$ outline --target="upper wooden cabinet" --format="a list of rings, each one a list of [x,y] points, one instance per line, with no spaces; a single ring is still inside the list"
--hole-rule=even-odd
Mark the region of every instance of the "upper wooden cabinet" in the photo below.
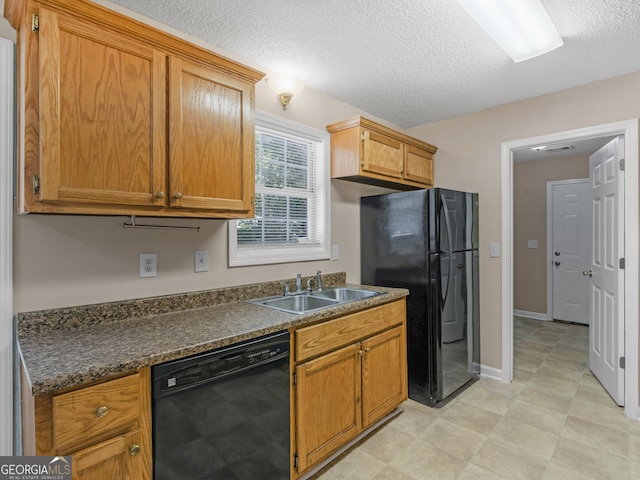
[[[434,183],[433,172],[433,164],[436,147],[362,117],[355,117],[326,127],[331,134],[331,177],[403,190],[432,187]]]
[[[91,2],[75,0],[6,0],[5,16],[18,31],[20,80],[19,97],[19,126],[18,211],[23,212],[176,216],[237,218],[253,216],[254,174],[254,86],[263,74]]]

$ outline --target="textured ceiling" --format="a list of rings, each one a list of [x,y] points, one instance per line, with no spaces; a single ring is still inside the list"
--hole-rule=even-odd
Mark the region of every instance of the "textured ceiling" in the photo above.
[[[565,42],[564,46],[540,57],[516,64],[488,37],[455,0],[269,0],[111,0],[117,4],[208,42],[266,71],[292,74],[308,86],[402,127],[408,128],[640,70],[640,0],[542,0]]]

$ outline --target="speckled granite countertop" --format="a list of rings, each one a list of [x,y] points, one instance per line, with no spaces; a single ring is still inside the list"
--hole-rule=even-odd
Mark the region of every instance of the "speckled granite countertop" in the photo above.
[[[122,373],[207,351],[245,340],[357,311],[405,297],[409,292],[403,289],[354,285],[348,286],[384,292],[384,294],[303,315],[287,313],[249,303],[245,300],[280,294],[283,288],[276,281],[214,290],[126,301],[23,313],[18,315],[18,345],[31,385],[32,394],[36,395],[79,385]],[[323,275],[324,287],[345,285],[346,275],[342,273]],[[292,286],[294,279],[287,279]]]

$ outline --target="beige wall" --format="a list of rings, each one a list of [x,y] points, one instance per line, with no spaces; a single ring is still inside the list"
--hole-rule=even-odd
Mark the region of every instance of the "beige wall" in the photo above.
[[[226,268],[227,242],[225,222],[216,220],[183,220],[176,223],[202,226],[203,232],[197,233],[122,230],[123,217],[27,216],[15,218],[15,311],[23,311],[203,289],[292,276],[298,271],[307,274],[319,268],[325,271],[346,271],[348,281],[359,282],[359,253],[358,200],[361,195],[376,193],[384,190],[338,181],[332,181],[332,243],[340,245],[341,260],[233,269]],[[640,72],[415,128],[410,133],[439,147],[434,167],[438,186],[480,192],[480,239],[482,364],[501,369],[501,259],[488,257],[488,243],[501,240],[501,209],[500,150],[502,142],[622,120],[640,116]],[[256,108],[318,128],[361,112],[353,107],[308,89],[294,99],[286,113],[281,110],[273,93],[261,82],[256,89]],[[138,256],[139,252],[158,252],[159,276],[153,279],[138,279]],[[193,274],[193,250],[209,248],[210,272]]]
[[[169,219],[164,222],[176,225],[200,225],[200,233],[190,232],[122,229],[127,217],[111,217],[36,215],[14,216],[14,310],[18,312],[192,291],[292,277],[297,273],[312,274],[318,269],[327,272],[346,271],[348,282],[359,282],[360,271],[359,246],[359,196],[385,192],[389,190],[335,180],[331,188],[332,244],[340,245],[339,261],[322,261],[264,266],[227,268],[227,222],[223,220],[201,220]],[[285,113],[276,96],[262,80],[256,87],[256,109],[324,130],[325,125],[365,112],[308,88],[295,98]],[[141,252],[156,252],[158,256],[158,277],[141,279],[138,274],[139,256]],[[194,250],[209,249],[209,272],[194,274]],[[0,34],[15,40],[15,33],[2,18]]]
[[[552,158],[536,161],[515,163],[513,171],[513,260],[514,277],[513,282],[514,309],[543,314],[547,313],[547,199],[547,182],[559,180],[585,178],[589,177],[589,164],[588,155],[582,155],[558,158]],[[538,240],[538,249],[528,248],[528,240]]]
[[[435,178],[439,185],[479,192],[480,210],[480,267],[481,347],[483,364],[501,369],[502,300],[501,289],[502,259],[488,257],[488,242],[501,242],[501,144],[505,142],[640,117],[640,73],[635,73],[547,95],[411,129],[410,133],[439,146],[435,164]],[[638,162],[638,158],[626,160]]]

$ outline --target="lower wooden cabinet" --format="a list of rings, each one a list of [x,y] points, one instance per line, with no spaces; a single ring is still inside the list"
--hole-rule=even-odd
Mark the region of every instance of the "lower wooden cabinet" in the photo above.
[[[366,429],[392,411],[407,398],[406,340],[405,299],[297,330],[294,335],[296,363],[294,369],[295,383],[294,388],[295,428],[294,465],[296,474],[300,474],[338,450]]]
[[[141,446],[141,433],[139,429],[138,431],[115,437],[72,454],[73,460],[73,480],[80,480],[141,479],[150,477],[145,475],[145,455],[142,455]]]
[[[73,480],[152,480],[152,470],[150,369],[146,367],[129,375],[70,390],[34,396],[30,396],[28,381],[23,377],[23,450],[25,455],[72,456]]]

